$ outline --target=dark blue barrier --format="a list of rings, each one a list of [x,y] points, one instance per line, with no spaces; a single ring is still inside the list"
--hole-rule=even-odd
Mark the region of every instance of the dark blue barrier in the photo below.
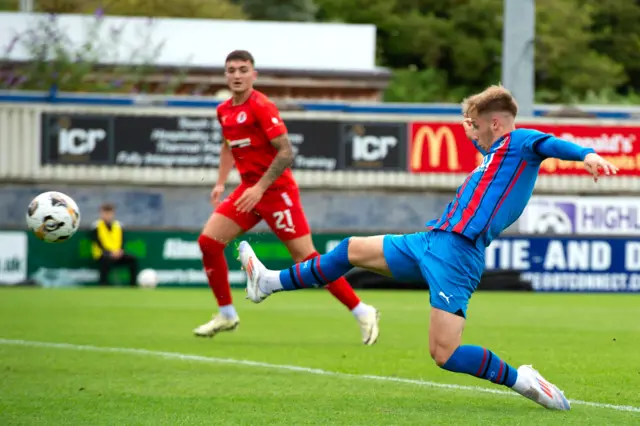
[[[534,291],[587,292],[640,292],[640,238],[566,237],[504,237],[493,242],[486,252],[486,263],[487,271],[505,270],[519,271],[522,280],[530,282]]]

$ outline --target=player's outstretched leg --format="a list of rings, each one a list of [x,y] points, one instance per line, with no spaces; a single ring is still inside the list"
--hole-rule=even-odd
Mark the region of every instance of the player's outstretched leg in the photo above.
[[[530,366],[525,365],[515,369],[491,351],[483,347],[472,345],[461,345],[460,340],[465,319],[461,317],[434,307],[431,314],[430,329],[430,348],[431,354],[438,366],[448,371],[467,374],[501,385],[507,386],[520,394],[549,409],[562,410],[570,410],[570,404],[562,392]]]
[[[324,255],[317,255],[284,271],[270,271],[262,264],[253,251],[249,243],[242,241],[239,246],[239,258],[247,274],[247,298],[256,303],[260,303],[272,293],[341,284],[346,285],[351,292],[354,291],[342,276],[354,267],[349,260],[349,239],[345,239],[336,248]],[[369,345],[375,344],[379,336],[379,312],[374,308],[359,302],[352,311],[357,311],[358,305],[365,311],[360,315],[354,312],[360,324],[363,343]],[[380,248],[379,259],[374,255],[378,250],[377,245],[369,245],[362,240],[360,247],[362,252],[370,251],[374,253],[373,260],[384,261],[381,243]],[[357,266],[367,267],[366,263]]]
[[[349,239],[345,239],[331,251],[325,254],[297,264],[288,269],[280,271],[268,270],[258,259],[248,242],[242,241],[239,246],[239,258],[247,274],[247,298],[256,303],[260,303],[271,294],[282,291],[290,291],[325,286],[341,277],[354,267],[349,260]]]
[[[324,287],[351,312],[357,321],[360,329],[363,344],[368,345],[372,345],[376,343],[379,336],[379,312],[376,308],[361,301],[349,283],[344,277],[341,277]],[[305,262],[320,257],[319,253],[313,249],[313,252],[307,256],[301,261]],[[308,241],[304,241],[301,243],[312,247],[311,237],[308,237]]]
[[[520,366],[517,370],[505,362],[488,349],[478,346],[461,344],[441,368],[449,371],[469,374],[479,378],[487,380],[493,383],[509,387],[520,394],[549,409],[562,410],[570,410],[570,404],[562,392],[554,385],[543,377],[539,372],[529,365]]]

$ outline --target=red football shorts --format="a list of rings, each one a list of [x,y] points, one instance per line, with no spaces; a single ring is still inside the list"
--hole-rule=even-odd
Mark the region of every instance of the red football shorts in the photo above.
[[[257,225],[263,218],[272,230],[281,241],[286,241],[301,237],[310,233],[310,228],[302,207],[298,188],[294,187],[279,189],[271,189],[267,190],[252,212],[244,213],[237,212],[234,203],[250,185],[241,184],[216,208],[215,212],[224,215],[238,224],[244,231],[248,231]]]

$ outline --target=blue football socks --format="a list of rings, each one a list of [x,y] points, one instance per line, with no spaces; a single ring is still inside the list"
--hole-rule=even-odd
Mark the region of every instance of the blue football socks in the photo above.
[[[280,283],[285,291],[297,290],[302,288],[321,287],[333,282],[344,275],[353,268],[348,258],[348,251],[349,239],[347,238],[338,244],[334,249],[327,253],[304,262],[299,263],[289,268],[279,272]]]
[[[465,373],[494,383],[511,387],[515,384],[517,377],[517,370],[502,360],[489,350],[478,346],[470,345],[461,345],[456,350],[442,367],[442,368],[452,372]]]

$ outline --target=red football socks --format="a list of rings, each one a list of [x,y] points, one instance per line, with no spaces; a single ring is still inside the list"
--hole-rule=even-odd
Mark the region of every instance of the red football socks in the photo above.
[[[203,263],[208,279],[209,286],[214,294],[218,304],[220,307],[232,304],[231,290],[229,280],[228,266],[224,254],[225,245],[205,235],[200,235],[198,240],[203,256]]]

